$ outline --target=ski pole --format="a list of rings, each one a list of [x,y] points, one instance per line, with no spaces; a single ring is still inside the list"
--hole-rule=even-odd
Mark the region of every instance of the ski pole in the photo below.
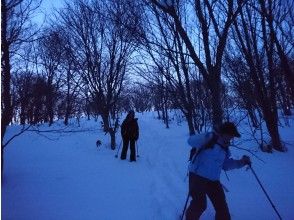
[[[189,196],[189,191],[185,202],[185,203],[183,211],[181,216],[181,220],[183,220],[186,209],[189,198],[190,194]]]
[[[137,141],[136,140],[136,145],[137,157],[139,157],[138,150],[139,146]]]
[[[118,156],[118,154],[122,144],[122,140],[121,140],[116,154],[115,157],[116,159]]]
[[[251,165],[249,165],[250,170],[251,170],[260,186],[265,194],[267,198],[271,204],[273,208],[278,216],[280,220],[282,220],[282,219],[279,213],[275,207],[269,196],[265,190],[258,177],[257,176],[257,175]]]

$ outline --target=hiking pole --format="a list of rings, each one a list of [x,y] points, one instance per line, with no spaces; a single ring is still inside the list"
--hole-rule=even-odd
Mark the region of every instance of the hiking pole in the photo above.
[[[116,154],[115,157],[116,159],[118,156],[118,154],[122,144],[122,139],[120,143]]]
[[[186,209],[189,198],[190,194],[189,196],[189,191],[188,193],[184,207],[181,217],[181,220],[183,220]]]
[[[271,204],[273,208],[278,216],[280,220],[282,220],[282,219],[279,213],[275,207],[269,196],[265,190],[263,186],[260,181],[251,165],[250,163],[249,167],[254,175],[257,181],[265,194],[267,198]]]

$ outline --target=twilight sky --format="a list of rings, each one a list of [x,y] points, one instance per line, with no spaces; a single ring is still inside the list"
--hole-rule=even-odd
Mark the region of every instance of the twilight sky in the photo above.
[[[53,10],[53,8],[58,8],[62,7],[64,0],[42,0],[42,2],[40,8],[39,8],[37,13],[35,17],[34,17],[37,23],[42,24],[44,19],[45,15],[49,16]]]

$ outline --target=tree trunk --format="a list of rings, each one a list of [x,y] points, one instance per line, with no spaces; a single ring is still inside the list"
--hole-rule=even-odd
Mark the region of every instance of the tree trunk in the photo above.
[[[48,123],[49,121],[49,125],[50,127],[53,123],[54,117],[54,112],[53,107],[54,103],[53,98],[53,92],[51,91],[49,91],[49,93],[46,98],[47,100],[47,112],[46,119]],[[47,86],[51,89],[50,90],[52,89],[51,86]]]
[[[265,121],[266,123],[267,128],[269,132],[271,138],[272,146],[275,149],[282,152],[285,151],[284,147],[282,146],[280,137],[278,127],[278,122],[276,117],[271,114],[268,112],[266,117],[267,117]]]
[[[68,91],[66,99],[66,106],[65,115],[64,124],[67,125],[68,125],[68,122],[71,111],[71,106],[70,99],[69,95],[70,97],[69,91]]]
[[[11,121],[12,117],[11,93],[10,90],[11,76],[10,55],[9,48],[9,44],[6,37],[7,33],[7,13],[6,2],[2,0],[1,3],[1,42],[1,48],[2,52],[1,67],[2,68],[1,75],[2,98],[1,105],[1,110],[2,112],[1,119],[1,165],[2,174],[1,178],[3,176],[4,166],[4,149],[3,142],[7,127]]]
[[[221,95],[222,93],[220,83],[220,77],[217,76],[219,75],[214,73],[210,78],[211,78],[210,87],[210,91],[211,97],[210,97],[212,109],[212,123],[214,127],[215,127],[219,126],[222,122],[223,114],[223,112],[221,100]]]
[[[2,140],[1,143],[1,186],[2,184],[4,177],[3,179],[4,175],[4,147],[2,143]]]
[[[27,116],[26,111],[26,107],[23,105],[21,105],[20,110],[20,124],[23,125],[25,124],[26,118]]]
[[[157,119],[161,119],[160,111],[159,108],[156,108],[157,114]]]
[[[188,112],[188,114],[186,114],[184,113],[188,124],[189,132],[190,135],[194,135],[195,133],[195,131],[193,121],[193,117],[192,112]]]
[[[104,113],[101,114],[101,115],[103,123],[103,130],[106,134],[108,132],[109,128],[109,119],[108,114]]]
[[[115,132],[113,128],[111,128],[110,130],[109,128],[109,132],[111,139],[111,149],[114,150],[115,150],[116,146],[116,143]]]
[[[111,149],[114,150],[115,150],[115,130],[109,126],[110,122],[109,117],[109,113],[102,113],[101,116],[103,121],[104,127],[104,132],[109,133],[109,134],[111,138]]]
[[[251,106],[252,107],[247,107],[247,111],[250,119],[252,123],[252,125],[254,128],[258,128],[258,120],[254,111],[255,109]]]
[[[166,127],[167,128],[169,128],[169,123],[168,108],[165,100],[164,107],[164,116]]]

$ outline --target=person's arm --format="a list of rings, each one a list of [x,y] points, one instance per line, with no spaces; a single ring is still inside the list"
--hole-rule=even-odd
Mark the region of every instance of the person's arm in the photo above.
[[[238,160],[231,158],[228,157],[230,156],[226,156],[226,158],[223,165],[223,170],[228,170],[241,168],[246,165],[250,165],[251,163],[250,158],[247,156],[245,155],[241,158],[243,159]]]

